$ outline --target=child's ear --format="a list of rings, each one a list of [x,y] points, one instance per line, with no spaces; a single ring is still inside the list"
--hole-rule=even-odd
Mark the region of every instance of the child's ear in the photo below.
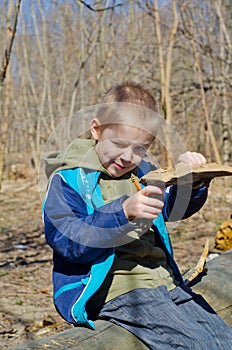
[[[91,134],[94,140],[98,140],[100,135],[100,124],[97,118],[94,118],[91,122]]]

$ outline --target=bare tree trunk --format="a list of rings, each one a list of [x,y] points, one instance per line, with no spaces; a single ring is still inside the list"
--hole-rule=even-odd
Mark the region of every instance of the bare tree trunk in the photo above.
[[[209,115],[204,88],[202,76],[202,72],[200,64],[199,55],[196,46],[195,36],[193,36],[191,41],[194,52],[194,54],[197,70],[198,76],[198,80],[200,85],[201,93],[202,105],[205,116],[207,128],[207,131],[209,135],[209,138],[211,142],[213,148],[216,161],[218,164],[222,164],[221,159],[218,149],[216,140],[212,129],[210,120]]]
[[[174,19],[172,25],[170,38],[168,44],[167,57],[165,63],[164,57],[162,40],[160,26],[160,20],[158,4],[158,0],[154,0],[155,18],[155,22],[157,39],[158,43],[159,59],[160,74],[161,88],[161,101],[166,120],[167,120],[165,133],[166,139],[166,149],[167,153],[166,157],[168,166],[172,166],[173,162],[171,155],[171,140],[170,129],[172,121],[172,106],[170,93],[171,79],[172,57],[173,48],[176,34],[178,26],[178,17],[176,7],[176,1],[174,0],[172,2],[172,10]]]
[[[13,0],[10,0],[8,10],[7,18],[6,22],[7,26],[7,40],[6,47],[2,64],[0,75],[0,94],[3,98],[4,104],[4,115],[3,126],[1,131],[0,154],[0,191],[2,187],[2,181],[5,163],[5,156],[7,141],[9,126],[9,121],[10,99],[10,75],[9,70],[10,58],[15,36],[16,32],[18,16],[20,8],[21,0],[18,0],[14,9]],[[6,82],[5,91],[3,88],[3,84],[6,77]],[[13,17],[12,24],[11,26],[11,18]]]
[[[6,75],[5,84],[5,89],[3,89],[3,92],[5,92],[4,101],[4,113],[3,117],[4,119],[3,126],[1,132],[1,138],[0,159],[0,191],[2,187],[2,185],[1,187],[3,175],[5,163],[6,150],[9,127],[10,120],[9,115],[10,117],[10,103],[11,83],[10,75],[9,70]]]
[[[85,56],[85,34],[84,36],[85,30],[85,26],[84,9],[84,5],[82,4],[80,4],[80,53],[81,61],[83,61]],[[85,97],[84,90],[84,70],[81,70],[80,75],[80,81],[79,100],[79,108],[81,109],[83,105],[84,101],[84,95]]]
[[[166,116],[167,121],[170,123],[172,122],[172,110],[170,94],[171,78],[172,59],[173,45],[174,47],[175,38],[178,26],[178,17],[176,7],[176,1],[174,0],[172,2],[172,10],[174,18],[173,24],[172,26],[170,38],[168,46],[167,54],[166,69],[166,73],[165,78],[166,76],[165,87],[165,96],[167,109]]]
[[[172,104],[170,95],[171,81],[172,56],[173,48],[175,40],[175,38],[178,26],[178,17],[176,7],[176,1],[174,0],[172,2],[172,10],[174,18],[172,26],[168,47],[166,65],[166,72],[165,76],[166,78],[165,85],[165,89],[166,111],[166,119],[168,123],[167,126],[167,147],[168,151],[171,150],[171,139],[170,128],[172,121]],[[173,162],[172,158],[171,160],[171,155],[169,155],[167,159],[168,163],[168,166],[172,166]]]
[[[220,47],[221,67],[221,71],[223,77],[227,75],[227,69],[229,65],[230,67],[231,61],[231,50],[232,48],[230,38],[225,25],[221,11],[222,1],[218,0],[215,4],[216,9],[219,20],[220,26]],[[228,99],[226,95],[226,88],[225,79],[223,79],[222,86],[221,90],[222,90],[223,107],[222,118],[222,140],[223,158],[223,162],[227,165],[230,159],[231,146],[230,142],[229,121],[229,106]],[[229,50],[228,50],[230,54],[227,66],[226,67],[225,47],[228,46]]]
[[[165,89],[166,91],[165,84],[165,71],[163,53],[163,49],[161,33],[160,26],[160,18],[159,13],[158,0],[154,0],[155,20],[155,24],[157,40],[159,56],[159,71],[160,75],[161,91],[161,104],[164,112],[166,115],[165,96]]]
[[[15,37],[17,26],[18,17],[20,9],[21,0],[17,0],[17,2],[13,13],[13,0],[10,0],[9,3],[8,11],[7,26],[7,42],[1,69],[0,76],[0,91],[1,91],[3,84],[7,71],[7,70],[10,60],[11,53]],[[11,26],[11,16],[13,15],[13,20]]]

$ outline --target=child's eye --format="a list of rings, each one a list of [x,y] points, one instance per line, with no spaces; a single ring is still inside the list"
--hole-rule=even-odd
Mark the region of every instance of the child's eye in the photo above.
[[[119,141],[115,140],[111,140],[112,143],[119,147],[125,147],[125,144]]]
[[[137,146],[136,149],[138,152],[144,152],[145,153],[146,152],[146,148],[142,146]]]

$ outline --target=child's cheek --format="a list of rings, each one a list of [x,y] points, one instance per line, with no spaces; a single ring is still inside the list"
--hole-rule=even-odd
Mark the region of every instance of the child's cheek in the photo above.
[[[134,155],[133,160],[134,160],[133,163],[137,165],[139,165],[141,162],[143,158],[143,157],[138,155]]]

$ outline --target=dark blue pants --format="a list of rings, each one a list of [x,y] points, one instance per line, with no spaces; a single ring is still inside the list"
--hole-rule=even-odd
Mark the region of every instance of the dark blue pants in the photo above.
[[[177,287],[171,291],[167,291],[166,287],[162,286],[154,289],[143,288],[131,291],[116,298],[110,301],[104,305],[99,315],[99,318],[108,320],[125,328],[138,337],[149,349],[156,350],[171,350],[175,349],[182,350],[232,350],[232,329],[223,321],[200,295],[194,293],[186,287]]]

